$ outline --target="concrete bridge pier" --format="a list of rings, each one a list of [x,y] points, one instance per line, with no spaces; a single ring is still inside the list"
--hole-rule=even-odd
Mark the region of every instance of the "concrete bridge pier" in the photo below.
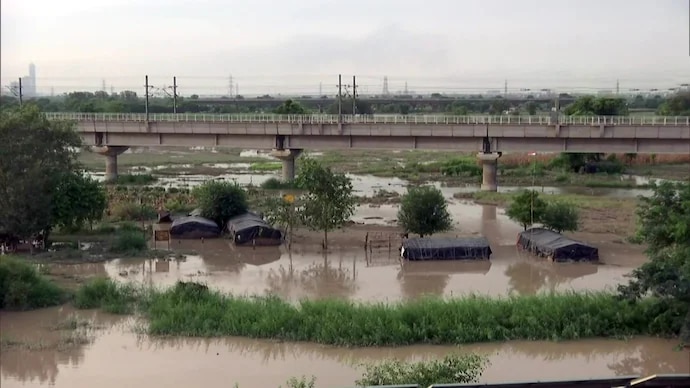
[[[105,146],[99,147],[95,146],[97,147],[92,147],[92,151],[101,155],[105,156],[106,160],[105,182],[113,182],[118,178],[118,173],[117,156],[121,154],[126,151],[130,147],[124,146]]]
[[[278,149],[271,151],[270,155],[282,161],[282,179],[286,182],[291,181],[295,179],[295,159],[302,153],[302,149],[291,149],[277,150]]]
[[[497,192],[497,161],[501,154],[493,152],[495,153],[482,153],[476,154],[481,163],[483,169],[481,189],[483,191],[490,191]]]

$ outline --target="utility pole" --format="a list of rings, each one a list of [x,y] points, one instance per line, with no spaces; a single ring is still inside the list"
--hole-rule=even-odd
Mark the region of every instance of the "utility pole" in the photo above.
[[[174,76],[173,79],[173,113],[176,114],[177,112],[177,91],[176,76]]]
[[[146,75],[145,78],[145,107],[146,121],[148,124],[149,118],[149,90],[148,75]]]
[[[339,74],[338,81],[339,79],[338,88],[338,122],[342,124],[342,75]]]
[[[353,75],[353,85],[352,104],[352,112],[353,116],[356,115],[356,99],[357,93],[356,80],[356,76]]]
[[[19,91],[19,103],[20,107],[22,106],[23,102],[23,94],[22,79],[20,76],[18,81]]]

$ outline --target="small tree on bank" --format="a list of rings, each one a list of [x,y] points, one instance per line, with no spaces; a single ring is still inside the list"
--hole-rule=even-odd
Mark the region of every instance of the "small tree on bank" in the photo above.
[[[222,230],[230,218],[243,214],[248,210],[247,196],[245,190],[238,184],[234,182],[216,181],[208,181],[193,189],[192,194],[197,203],[203,217],[213,220]]]
[[[296,180],[297,186],[306,191],[301,201],[303,206],[301,212],[303,224],[312,230],[324,232],[324,249],[328,248],[328,232],[341,227],[347,222],[354,213],[355,201],[351,180],[344,175],[332,172],[330,168],[324,167],[313,159],[304,158],[301,164],[299,174]]]
[[[400,209],[398,212],[398,221],[405,231],[418,234],[422,237],[436,233],[446,231],[452,229],[452,218],[447,209],[447,204],[440,190],[433,186],[409,187],[407,192],[402,198]]]
[[[559,233],[566,231],[572,232],[578,230],[579,214],[577,208],[570,203],[558,201],[548,201],[539,218],[539,222],[546,228]]]
[[[58,184],[53,199],[52,206],[55,225],[70,231],[76,231],[83,227],[85,222],[88,222],[90,226],[95,222],[101,219],[107,206],[107,196],[104,188],[99,182],[94,180],[80,172],[72,172],[64,174],[62,179]]]
[[[263,204],[266,220],[272,224],[280,226],[286,233],[287,241],[290,246],[292,239],[292,233],[295,227],[299,225],[301,218],[301,214],[300,209],[294,201],[295,197],[291,195],[287,195],[282,197],[269,197],[264,200]]]

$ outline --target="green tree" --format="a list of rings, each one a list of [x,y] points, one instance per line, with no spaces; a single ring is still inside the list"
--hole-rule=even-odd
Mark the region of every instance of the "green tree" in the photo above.
[[[640,241],[647,244],[646,252],[650,260],[633,271],[631,281],[626,285],[618,286],[622,296],[635,300],[650,293],[660,299],[665,308],[661,309],[659,321],[669,318],[676,321],[681,328],[681,334],[685,343],[690,343],[690,182],[682,182],[676,183],[664,182],[653,187],[654,193],[650,198],[640,198],[637,212],[638,218],[638,227],[637,236]]]
[[[535,115],[536,115],[537,109],[537,105],[535,102],[531,101],[532,102],[527,103],[526,108],[528,114],[532,116]]]
[[[104,187],[98,182],[79,172],[73,172],[65,174],[57,186],[52,202],[53,208],[52,213],[55,226],[61,227],[71,231],[78,230],[82,228],[85,222],[92,223],[101,219],[107,205],[107,199]]]
[[[543,224],[546,228],[554,231],[560,233],[564,231],[574,231],[578,229],[579,216],[578,209],[573,204],[560,201],[548,201],[539,217],[539,222]]]
[[[245,190],[238,184],[234,182],[219,181],[211,180],[193,189],[192,195],[201,210],[201,215],[216,222],[222,230],[230,218],[246,213],[248,209],[247,196]]]
[[[676,94],[662,103],[658,110],[659,114],[667,116],[690,116],[690,91],[684,91]]]
[[[65,176],[76,169],[76,151],[81,145],[81,140],[72,123],[57,121],[49,121],[36,106],[28,104],[22,108],[14,110],[3,110],[0,115],[0,233],[21,239],[27,239],[39,233],[49,231],[54,224],[52,202],[59,183]]]
[[[522,225],[524,230],[525,230],[536,222],[540,222],[546,208],[547,204],[539,195],[535,190],[525,190],[517,194],[506,210],[506,215],[512,220]]]
[[[308,192],[302,197],[302,219],[304,224],[313,230],[322,230],[324,234],[324,249],[328,248],[328,232],[341,227],[347,222],[354,213],[355,201],[351,180],[343,174],[335,173],[329,168],[324,167],[315,160],[308,158],[303,158],[301,164],[299,174],[296,180],[297,186]]]
[[[300,115],[308,113],[307,109],[299,103],[290,99],[288,99],[275,109],[273,113],[279,114],[283,114]]]
[[[564,112],[566,115],[585,116],[619,116],[628,114],[628,108],[625,99],[620,98],[604,97],[585,96],[579,98],[574,102],[566,107]]]
[[[402,198],[401,204],[398,214],[398,221],[405,231],[418,234],[422,237],[428,235],[449,230],[452,228],[452,218],[447,209],[446,201],[439,189],[433,186],[409,187],[407,192]]]
[[[292,239],[292,234],[295,227],[299,225],[301,215],[300,210],[296,203],[294,201],[294,196],[290,195],[287,195],[282,197],[269,197],[264,200],[263,207],[267,221],[284,229],[287,235],[288,244],[290,244]]]

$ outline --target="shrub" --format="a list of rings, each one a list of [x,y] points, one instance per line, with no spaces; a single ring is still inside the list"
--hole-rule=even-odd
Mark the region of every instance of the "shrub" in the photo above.
[[[284,182],[274,177],[272,177],[261,183],[260,187],[265,190],[272,190],[291,189],[298,188],[295,181]]]
[[[408,191],[402,198],[400,209],[398,213],[398,220],[406,232],[416,233],[422,236],[444,231],[451,229],[452,225],[452,219],[447,209],[447,204],[440,190],[433,186],[409,187]]]
[[[123,174],[119,175],[114,183],[118,185],[144,185],[151,184],[159,179],[150,174]]]
[[[560,233],[564,231],[577,231],[579,218],[578,209],[571,203],[559,201],[549,201],[539,216],[539,220],[546,228]]]
[[[426,387],[436,384],[467,383],[476,382],[481,375],[488,361],[486,358],[472,354],[463,355],[451,354],[440,360],[433,360],[408,363],[398,360],[391,360],[376,364],[364,364],[365,372],[361,378],[355,382],[358,386],[402,385],[417,384],[422,387]]]
[[[25,310],[45,307],[57,305],[61,303],[65,295],[62,289],[51,281],[40,275],[37,269],[33,265],[11,257],[5,256],[0,256],[0,309],[17,310]]]
[[[506,210],[506,215],[512,220],[522,225],[525,230],[533,224],[540,221],[545,209],[547,205],[546,202],[541,199],[538,192],[531,190],[524,190],[515,197]]]
[[[111,218],[116,221],[146,220],[155,219],[157,215],[157,211],[148,205],[140,205],[132,203],[118,203],[113,206],[111,210]]]
[[[478,165],[476,161],[466,159],[458,158],[456,159],[452,159],[447,161],[442,165],[440,170],[443,175],[454,176],[481,176],[482,172],[482,168]]]
[[[193,190],[192,194],[196,201],[203,217],[213,220],[221,227],[232,217],[245,213],[248,209],[247,196],[245,190],[238,184],[233,182],[211,181],[207,181]]]
[[[148,249],[146,238],[141,230],[121,230],[116,235],[115,239],[110,247],[110,251],[114,253],[125,254],[135,254]]]

